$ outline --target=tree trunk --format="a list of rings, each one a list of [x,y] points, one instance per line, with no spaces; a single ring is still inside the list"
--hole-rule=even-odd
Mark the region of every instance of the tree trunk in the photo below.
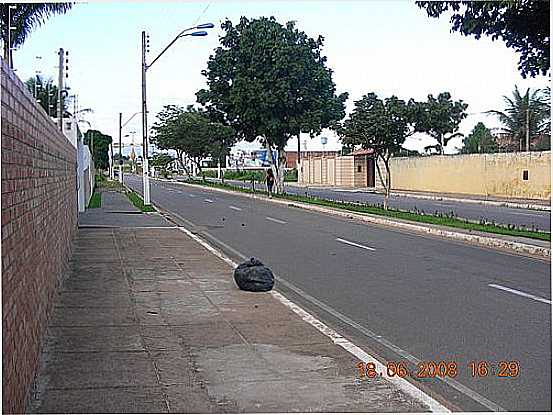
[[[388,210],[388,205],[391,188],[391,175],[389,165],[389,158],[384,160],[386,171],[386,185],[385,189],[384,208],[386,210]]]
[[[277,170],[277,174],[275,177],[275,181],[277,193],[282,194],[284,193],[284,181],[286,162],[286,158],[284,149],[277,149],[277,164],[278,162]]]
[[[181,167],[186,173],[189,179],[192,176],[187,164],[187,163],[184,162],[184,153],[181,151],[177,151],[177,156],[178,162]]]
[[[379,178],[381,183],[384,188],[385,192],[383,204],[384,209],[387,210],[388,208],[388,204],[391,185],[391,177],[389,169],[389,163],[387,159],[383,156],[378,153],[375,162],[375,164]],[[382,176],[382,173],[378,161],[379,157],[383,161],[386,169],[386,175],[385,180]]]

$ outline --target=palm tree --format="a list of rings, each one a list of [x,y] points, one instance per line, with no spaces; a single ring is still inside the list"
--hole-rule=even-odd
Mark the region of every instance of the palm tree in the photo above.
[[[524,144],[528,135],[530,140],[546,132],[550,111],[546,95],[540,88],[533,91],[528,88],[523,96],[516,85],[511,97],[505,96],[503,97],[506,104],[504,111],[492,110],[485,112],[497,116],[504,127],[499,130],[510,135],[518,146],[520,151],[524,148],[529,151],[528,145]]]
[[[44,23],[50,15],[66,13],[71,8],[73,3],[4,3],[0,5],[0,29],[3,45],[3,56],[10,66],[13,67],[12,53],[12,49],[22,45],[33,29]]]

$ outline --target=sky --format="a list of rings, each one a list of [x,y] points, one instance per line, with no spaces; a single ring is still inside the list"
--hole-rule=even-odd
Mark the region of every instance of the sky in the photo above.
[[[145,2],[97,2],[77,3],[69,13],[52,17],[34,31],[18,51],[14,51],[14,67],[22,81],[31,77],[38,71],[57,80],[58,50],[61,46],[69,52],[69,93],[78,95],[79,108],[92,108],[94,112],[83,116],[93,127],[118,140],[118,113],[123,112],[123,122],[141,110],[141,31],[146,30],[150,36],[151,50],[147,58],[148,63],[182,30],[206,22],[216,24],[207,37],[186,37],[179,40],[147,71],[149,126],[164,105],[173,104],[185,106],[196,102],[195,92],[206,86],[205,77],[201,75],[222,34],[219,24],[228,18],[235,24],[242,15],[251,18],[273,15],[281,24],[291,20],[311,37],[324,36],[323,54],[328,58],[327,64],[332,70],[338,93],[349,92],[346,113],[351,112],[355,101],[372,91],[382,98],[395,95],[402,99],[426,100],[426,95],[449,91],[454,100],[462,100],[468,104],[468,117],[461,123],[459,131],[467,136],[479,120],[491,129],[501,127],[495,118],[482,112],[493,109],[504,109],[502,95],[510,95],[516,84],[521,89],[546,87],[550,81],[545,77],[523,79],[517,70],[518,56],[502,42],[483,37],[479,40],[450,32],[449,18],[443,16],[438,19],[430,18],[411,1],[396,0],[336,1],[218,1]],[[138,114],[125,128],[123,142],[130,144],[133,130],[136,144],[141,141],[141,122]],[[421,135],[408,139],[405,148],[421,150],[433,141]],[[319,137],[311,139],[307,136],[301,138],[302,148],[318,150],[323,148]],[[329,140],[324,149],[333,150],[341,147],[331,130],[323,133]],[[453,139],[445,150],[449,153],[462,146],[462,139]],[[287,149],[297,150],[297,140],[291,140]],[[240,145],[245,148],[258,147],[251,145]],[[89,127],[81,124],[83,131]]]

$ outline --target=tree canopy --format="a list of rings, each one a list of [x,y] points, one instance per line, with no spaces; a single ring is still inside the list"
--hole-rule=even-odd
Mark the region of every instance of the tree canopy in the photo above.
[[[500,39],[504,41],[507,47],[512,48],[520,55],[518,68],[524,78],[528,76],[545,75],[550,71],[550,1],[522,0],[504,0],[502,1],[418,1],[416,5],[426,10],[428,16],[436,18],[445,12],[452,11],[451,19],[452,31],[459,32],[466,36],[473,36],[478,40],[482,35],[491,36],[492,40]]]
[[[105,169],[109,168],[109,146],[112,142],[112,137],[104,134],[97,130],[88,130],[84,135],[84,144],[89,146],[90,152],[91,150],[93,160],[97,169]]]
[[[426,133],[436,140],[437,144],[425,147],[426,149],[435,148],[439,154],[444,154],[444,147],[448,145],[449,140],[462,134],[456,133],[460,123],[467,115],[465,111],[468,105],[461,100],[457,101],[453,101],[449,92],[442,92],[435,99],[431,93],[426,102],[413,103],[414,117],[416,120],[415,131]]]
[[[177,152],[177,159],[183,168],[183,157],[189,158],[201,170],[201,160],[209,156],[220,157],[226,154],[235,141],[235,136],[232,128],[211,120],[205,112],[189,106],[186,109],[180,106],[168,105],[157,115],[158,119],[152,128],[153,132],[152,141],[159,149],[171,149]]]
[[[496,152],[498,148],[496,140],[489,129],[481,122],[479,121],[468,136],[463,139],[464,145],[460,152],[464,154],[481,153],[491,153]]]
[[[39,76],[31,77],[24,83],[33,95],[35,94],[35,83],[36,85],[36,99],[39,104],[47,113],[51,117],[57,118],[58,89],[51,78],[49,80]],[[64,111],[67,112],[67,100],[63,100],[64,107]],[[49,104],[51,108],[48,108]]]
[[[294,21],[281,25],[274,17],[249,20],[243,16],[235,27],[229,19],[221,24],[224,34],[220,39],[221,44],[209,58],[207,69],[202,72],[207,79],[208,89],[200,90],[197,94],[198,100],[215,119],[233,127],[240,138],[251,142],[259,137],[272,148],[282,151],[291,136],[298,136],[301,132],[313,135],[320,133],[323,128],[331,127],[345,116],[345,104],[347,93],[336,95],[336,88],[332,78],[332,72],[326,65],[327,58],[322,54],[323,36],[313,39],[296,28]]]

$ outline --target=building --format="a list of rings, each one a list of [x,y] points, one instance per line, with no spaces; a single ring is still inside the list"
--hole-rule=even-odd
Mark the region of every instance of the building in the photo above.
[[[79,212],[84,212],[90,200],[94,189],[95,177],[95,171],[93,159],[88,146],[84,144],[84,137],[79,128],[77,121],[75,117],[64,118],[62,125],[64,134],[75,148],[77,151],[77,164],[76,168],[77,180],[77,199]],[[57,119],[53,119],[57,124]]]
[[[298,179],[299,183],[309,185],[309,184],[325,186],[352,187],[375,187],[375,161],[373,151],[369,150],[357,150],[345,156],[339,156],[337,153],[317,156],[308,153],[306,158],[302,158],[298,175]]]

